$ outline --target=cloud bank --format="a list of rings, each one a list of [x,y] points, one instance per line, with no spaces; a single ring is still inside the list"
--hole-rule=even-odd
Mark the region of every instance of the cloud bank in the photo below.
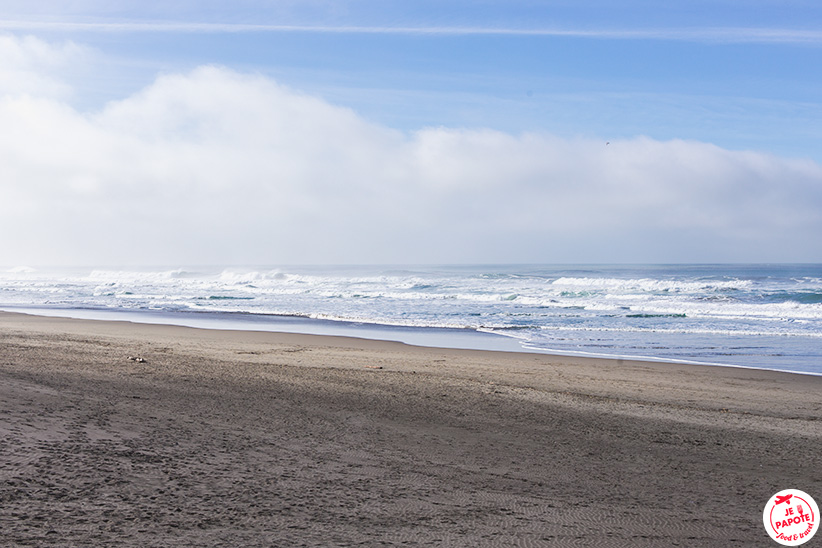
[[[513,135],[493,130],[434,127],[407,133],[369,122],[354,112],[257,76],[208,65],[188,73],[163,75],[147,88],[94,112],[80,112],[69,106],[57,74],[73,60],[73,46],[52,46],[33,40],[8,39],[0,47],[21,52],[12,77],[0,72],[0,262],[8,265],[113,265],[343,263],[822,261],[822,167],[809,160],[783,158],[758,152],[730,151],[706,143],[676,140],[662,142],[643,137],[613,142],[590,138],[566,139],[539,133]]]

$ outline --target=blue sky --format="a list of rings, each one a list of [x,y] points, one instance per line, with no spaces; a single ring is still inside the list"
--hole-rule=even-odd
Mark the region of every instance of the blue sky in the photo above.
[[[18,25],[17,34],[33,34],[55,40],[70,40],[96,48],[106,59],[109,75],[91,81],[75,101],[80,108],[91,108],[150,83],[159,72],[186,70],[209,63],[266,74],[285,84],[353,108],[369,119],[407,130],[429,126],[490,127],[513,132],[534,130],[611,138],[645,135],[661,139],[696,139],[735,149],[755,149],[821,160],[817,144],[822,135],[822,76],[816,68],[822,61],[822,8],[813,2],[751,1],[625,2],[580,1],[512,2],[157,2],[70,2],[10,3],[2,17]],[[249,30],[249,26],[265,29],[281,27],[307,30]],[[517,35],[522,31],[548,34]]]
[[[77,244],[104,226],[143,252],[145,262],[335,262],[563,262],[822,261],[822,246],[810,235],[822,228],[822,74],[822,7],[812,1],[440,1],[436,2],[344,1],[71,2],[11,2],[1,8],[0,94],[5,100],[6,123],[19,123],[34,147],[44,139],[21,108],[68,137],[78,131],[89,136],[87,147],[120,141],[119,155],[132,144],[145,171],[141,198],[154,191],[168,205],[151,222],[158,232],[142,236],[90,207],[133,197],[116,168],[78,147],[82,162],[50,153],[41,165],[25,164],[16,141],[4,153],[16,163],[5,172],[6,203],[31,201],[30,211],[50,211],[49,199],[27,193],[32,181],[76,198],[76,207],[63,220],[77,229],[61,243],[39,235],[1,243],[9,262],[123,262],[130,258]],[[195,217],[180,214],[184,192],[161,194],[182,179],[204,179],[221,169],[242,177],[233,186],[259,201],[270,194],[273,179],[313,215],[314,224],[272,222],[253,204],[236,203],[236,213],[250,222],[244,230],[230,223],[211,236],[211,245],[191,245],[160,234],[187,230]],[[258,156],[238,157],[239,137],[229,143],[206,129],[244,124],[245,135],[283,131],[276,121],[304,106],[303,99],[314,101],[311,112],[303,112],[306,127],[339,137],[318,149],[310,139],[286,156],[309,164],[243,170],[281,151],[276,138]],[[225,159],[225,165],[201,175],[204,163],[172,163],[149,145],[158,142]],[[231,189],[188,187],[202,210],[225,203]],[[258,123],[245,117],[239,102],[246,94],[263,112]],[[329,211],[348,200],[362,225]],[[127,119],[146,122],[143,131],[123,126],[122,111],[147,109]],[[453,235],[434,247],[413,243],[434,234]],[[475,167],[498,157],[483,169],[499,179],[483,183]],[[175,101],[190,107],[184,121],[168,106]],[[230,243],[256,239],[267,233],[269,246]],[[392,200],[402,200],[417,210],[407,216]],[[323,197],[342,186],[346,189],[333,204]],[[314,173],[315,161],[330,164],[328,173]],[[499,207],[502,195],[524,205]],[[434,142],[451,156],[429,155]],[[231,85],[238,100],[215,92]],[[384,238],[374,238],[372,226],[385,225]],[[67,184],[48,174],[70,172]],[[300,236],[285,235],[286,226],[298,227]],[[340,226],[338,241],[325,235]],[[600,219],[578,226],[576,218]],[[389,179],[395,191],[383,191]]]

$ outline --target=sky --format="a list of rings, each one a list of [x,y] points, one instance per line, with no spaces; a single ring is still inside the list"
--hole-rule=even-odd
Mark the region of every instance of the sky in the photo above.
[[[118,266],[481,263],[625,263],[822,262],[822,6],[812,0],[636,0],[376,1],[372,0],[38,1],[5,0],[0,7],[0,266]]]

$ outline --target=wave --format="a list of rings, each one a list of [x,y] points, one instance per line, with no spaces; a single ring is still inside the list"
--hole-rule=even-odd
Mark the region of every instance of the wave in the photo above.
[[[604,317],[719,319],[736,320],[740,319],[782,322],[806,320],[822,320],[822,292],[805,284],[791,290],[747,291],[729,297],[726,290],[737,292],[751,284],[751,280],[697,281],[677,281],[642,278],[583,277],[531,278],[507,275],[502,279],[480,281],[476,276],[455,276],[337,275],[287,272],[282,270],[223,270],[210,273],[194,270],[170,269],[151,271],[129,270],[94,270],[84,275],[52,278],[4,277],[2,289],[7,293],[16,293],[22,301],[27,295],[36,300],[38,295],[61,294],[66,300],[107,299],[106,305],[117,306],[117,300],[146,301],[146,305],[157,306],[167,301],[196,303],[201,300],[253,302],[262,306],[283,301],[296,310],[327,309],[353,307],[360,311],[380,315],[400,314],[404,306],[423,311],[434,317],[455,312],[468,316],[479,312],[499,316],[526,312],[542,318],[558,317],[571,310]],[[361,307],[366,304],[378,307],[367,312]]]
[[[786,291],[782,291],[778,292],[763,294],[762,299],[769,302],[803,304],[822,304],[822,292],[818,291],[800,291],[796,292]]]
[[[791,301],[758,304],[734,302],[718,303],[691,302],[685,301],[671,302],[650,301],[631,307],[631,312],[662,315],[683,314],[690,318],[739,319],[754,319],[766,321],[822,320],[822,304],[813,303],[807,304]]]
[[[574,326],[565,325],[561,326],[539,326],[537,330],[556,332],[591,332],[614,333],[653,333],[699,335],[717,335],[739,337],[797,337],[822,338],[822,332],[814,331],[791,332],[743,329],[725,329],[701,327],[682,328],[682,327],[673,328],[662,326],[649,326],[645,327],[629,326],[610,327],[606,326]]]
[[[199,272],[180,269],[169,269],[171,270],[153,271],[127,270],[93,270],[84,278],[89,281],[104,281],[120,283],[132,283],[136,282],[145,283],[154,283],[161,282],[165,280],[194,279],[203,275]]]
[[[665,292],[679,292],[700,293],[708,291],[721,291],[744,290],[752,287],[752,281],[740,279],[722,281],[714,280],[699,280],[695,281],[651,279],[647,278],[635,279],[575,277],[562,277],[553,281],[552,285],[560,287],[583,288],[587,291],[596,290],[638,291],[650,293]]]
[[[279,282],[288,280],[290,276],[280,270],[276,269],[269,271],[244,271],[224,270],[219,274],[218,279],[222,282],[230,284],[234,284],[243,285],[253,283],[258,283],[262,281],[277,281]]]

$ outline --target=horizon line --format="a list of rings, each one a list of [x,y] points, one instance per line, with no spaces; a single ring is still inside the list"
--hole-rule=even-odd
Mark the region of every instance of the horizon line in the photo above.
[[[495,27],[469,27],[447,26],[422,27],[299,25],[250,24],[239,23],[143,22],[63,22],[0,20],[0,30],[12,31],[17,30],[108,32],[170,32],[193,33],[247,33],[262,32],[340,34],[432,35],[437,36],[537,36],[602,39],[687,41],[692,42],[814,44],[822,43],[822,31],[781,28],[741,27],[702,27],[635,29],[521,28]]]

